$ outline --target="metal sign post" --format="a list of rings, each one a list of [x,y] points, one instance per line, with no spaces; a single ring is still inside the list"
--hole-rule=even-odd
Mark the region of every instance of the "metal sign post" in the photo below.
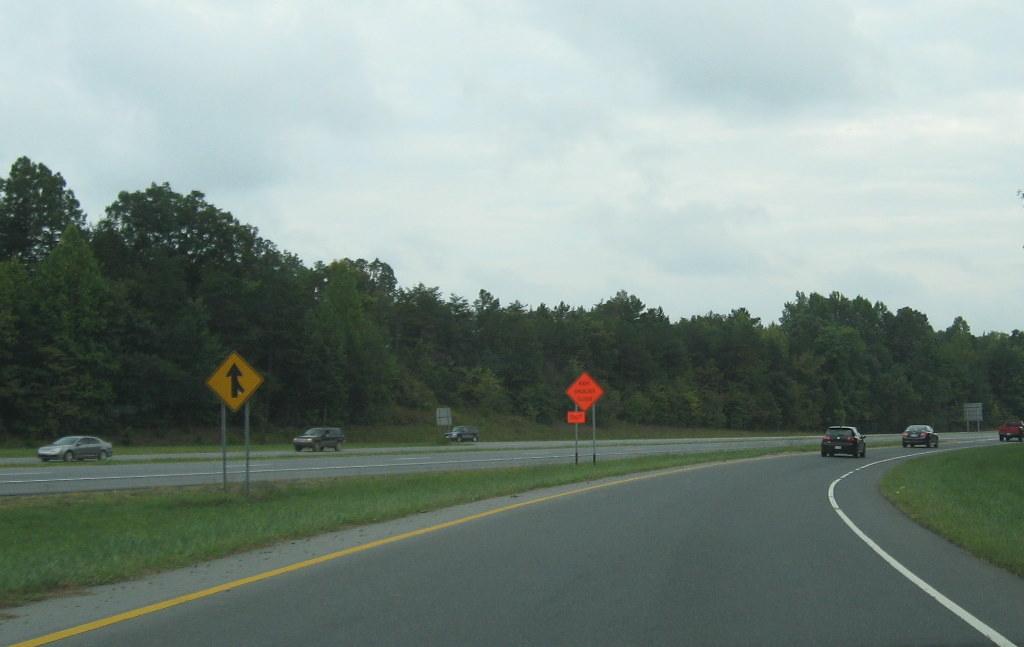
[[[567,422],[574,425],[575,437],[575,463],[579,464],[579,423],[586,423],[586,413],[579,410],[579,406],[576,405],[575,409],[567,413]]]
[[[579,465],[579,424],[578,422],[574,425],[575,431],[575,464]],[[579,411],[579,407],[576,405],[576,411]]]
[[[245,482],[244,489],[246,497],[249,497],[250,485],[250,414],[249,403],[246,401],[244,415],[244,433],[245,455]]]
[[[964,418],[966,425],[966,431],[970,431],[970,422],[976,422],[976,431],[980,431],[980,423],[983,419],[983,403],[964,403]]]
[[[576,404],[577,410],[582,409],[584,413],[593,406],[595,402],[603,396],[604,390],[590,377],[588,373],[584,372],[566,389],[566,393]],[[591,416],[592,428],[592,439],[593,463],[596,464],[596,413]],[[578,465],[578,423],[576,429],[577,456],[576,461]]]
[[[436,409],[436,418],[438,426],[446,427],[448,432],[451,432],[452,422],[452,413],[450,408],[446,406],[441,406]]]
[[[226,411],[224,407],[229,407],[233,412],[237,412],[241,406],[245,404],[244,419],[245,466],[245,495],[249,495],[250,467],[249,398],[263,383],[263,377],[237,353],[233,351],[227,358],[208,378],[205,384],[222,400],[221,419],[222,463],[224,490],[227,491]]]
[[[227,406],[222,402],[221,409],[221,435],[222,457],[222,465],[223,487],[225,494],[228,488],[227,481],[227,452],[226,447],[227,443],[226,436],[226,414]]]

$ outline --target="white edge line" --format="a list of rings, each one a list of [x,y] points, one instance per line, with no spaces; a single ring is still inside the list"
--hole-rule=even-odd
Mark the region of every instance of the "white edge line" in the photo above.
[[[886,459],[862,466],[843,475],[831,483],[828,490],[828,498],[835,512],[856,535],[898,572],[965,622],[994,643],[1000,647],[1017,647],[1017,645],[986,624],[950,599],[912,572],[889,554],[867,535],[843,512],[835,498],[835,488],[837,484],[848,476],[862,469],[889,461],[906,458],[904,455],[899,457]]]

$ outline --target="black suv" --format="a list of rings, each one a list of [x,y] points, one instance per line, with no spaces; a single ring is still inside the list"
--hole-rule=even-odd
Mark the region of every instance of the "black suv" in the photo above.
[[[479,441],[479,430],[474,426],[457,426],[445,434],[445,438],[449,440],[454,440],[458,442],[468,441],[475,442]]]
[[[336,451],[340,451],[343,443],[345,442],[345,436],[341,429],[329,427],[315,427],[308,430],[301,435],[293,438],[293,445],[296,451],[300,451],[304,448],[308,448],[315,452],[321,451],[326,447],[332,447]]]
[[[821,456],[833,456],[838,453],[850,454],[854,457],[864,457],[866,453],[865,437],[853,426],[832,426],[827,429],[821,442]]]

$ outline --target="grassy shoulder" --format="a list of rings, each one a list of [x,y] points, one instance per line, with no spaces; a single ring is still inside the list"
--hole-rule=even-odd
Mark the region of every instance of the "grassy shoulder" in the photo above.
[[[293,539],[388,520],[459,504],[543,488],[677,466],[817,449],[788,447],[681,455],[665,455],[590,464],[539,466],[472,472],[468,471],[253,484],[248,498],[238,491],[225,493],[219,488],[182,488],[0,498],[0,609],[87,587],[135,578]],[[94,559],[81,559],[83,546]]]
[[[978,557],[1024,578],[1024,554],[1020,549],[1024,541],[1024,445],[1000,446],[937,454],[903,463],[886,472],[880,484],[883,494],[914,521],[930,529]]]

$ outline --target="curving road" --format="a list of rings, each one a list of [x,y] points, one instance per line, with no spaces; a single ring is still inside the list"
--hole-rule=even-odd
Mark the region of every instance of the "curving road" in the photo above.
[[[786,645],[957,646],[980,645],[1024,645],[1024,580],[984,564],[909,521],[878,494],[876,481],[898,460],[992,442],[976,438],[936,450],[870,449],[866,459],[799,454],[677,470],[556,489],[468,505],[397,522],[339,533],[116,587],[104,587],[83,598],[56,600],[9,612],[16,617],[0,623],[0,634],[9,642],[49,636],[32,644],[129,646],[212,645]]]

